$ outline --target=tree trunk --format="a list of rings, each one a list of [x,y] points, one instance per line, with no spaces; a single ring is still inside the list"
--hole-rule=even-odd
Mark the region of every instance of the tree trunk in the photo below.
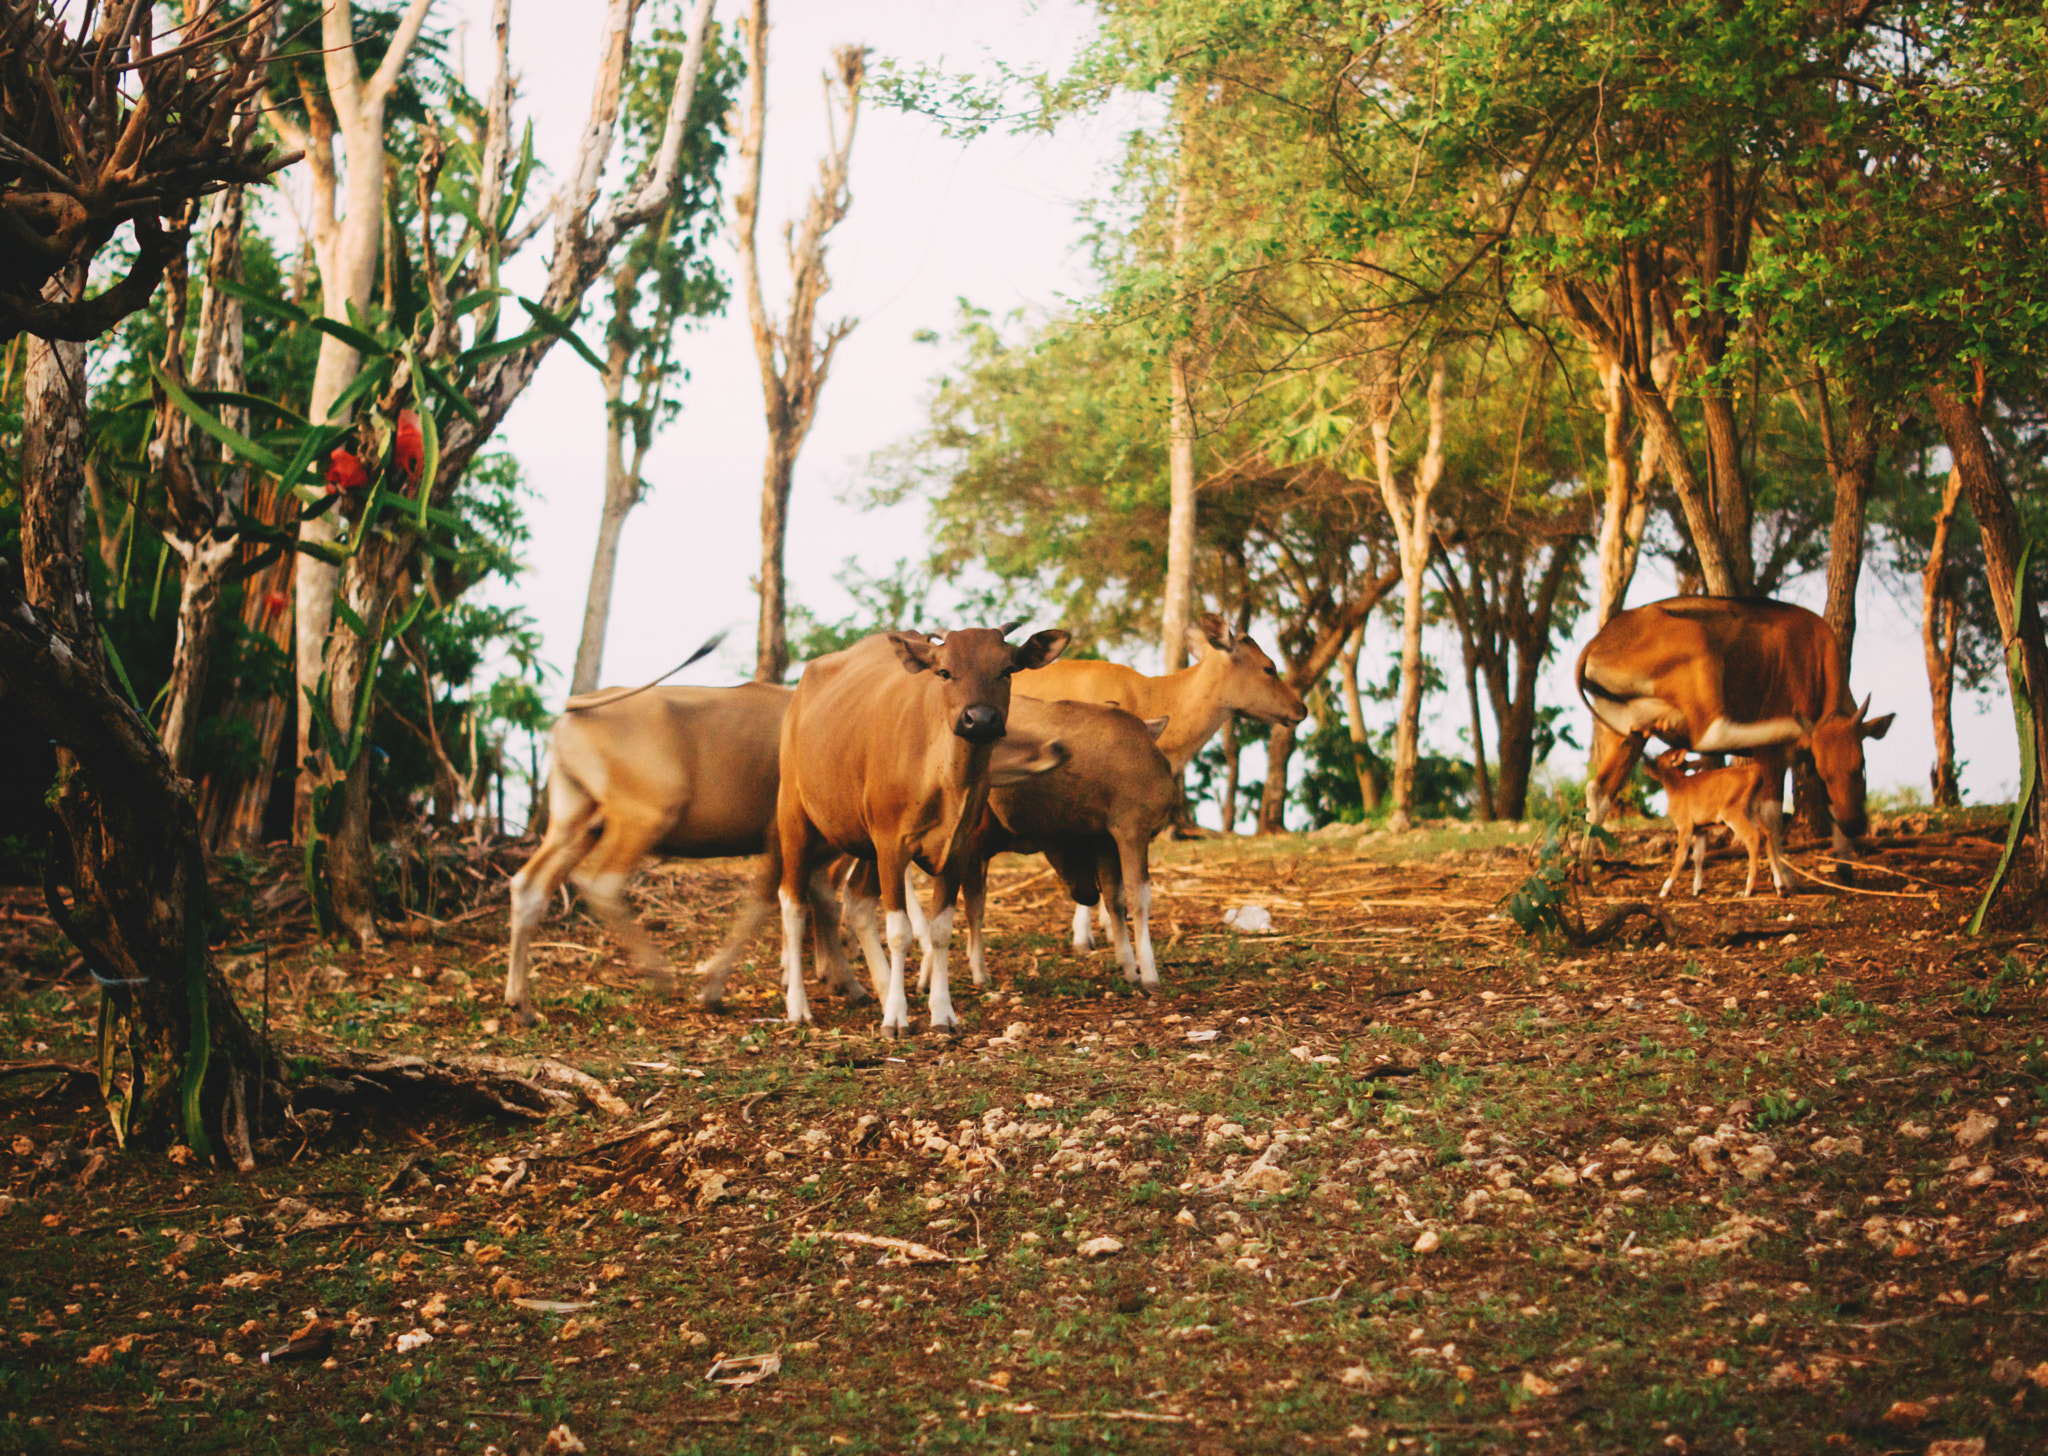
[[[1827,574],[1827,596],[1824,617],[1837,636],[1845,665],[1853,663],[1853,649],[1857,626],[1856,599],[1865,545],[1867,504],[1877,472],[1879,420],[1874,409],[1859,395],[1848,400],[1843,421],[1837,425],[1825,378],[1820,381],[1819,413],[1834,496]]]
[[[1378,762],[1370,747],[1362,707],[1358,670],[1364,635],[1364,625],[1360,624],[1347,639],[1339,658],[1340,686],[1348,733],[1353,747],[1354,768],[1360,791],[1362,812],[1368,816],[1378,809],[1383,790],[1382,777],[1378,770]]]
[[[238,556],[237,542],[232,536],[224,541],[210,536],[192,544],[172,537],[171,544],[183,556],[176,644],[160,739],[175,773],[189,778],[204,692],[214,650],[222,592],[228,571]]]
[[[788,670],[784,566],[789,501],[795,462],[810,429],[837,346],[855,326],[847,319],[827,326],[821,343],[816,336],[817,308],[830,283],[825,267],[825,240],[849,210],[848,167],[865,76],[866,50],[843,46],[834,51],[835,72],[827,72],[826,85],[831,143],[803,224],[789,229],[787,240],[792,282],[789,316],[780,325],[767,314],[756,249],[765,135],[768,21],[766,0],[753,0],[742,27],[748,58],[748,98],[740,116],[739,183],[734,195],[737,252],[762,387],[768,438],[763,487],[760,604],[755,680],[779,682]]]
[[[146,722],[110,686],[87,576],[84,463],[86,400],[82,345],[34,340],[25,377],[21,457],[24,599],[0,602],[0,677],[9,683],[9,710],[26,714],[59,745],[58,791],[52,803],[67,864],[50,866],[52,887],[67,879],[74,894],[68,907],[52,892],[52,914],[84,955],[116,1017],[125,1016],[151,1114],[173,1118],[183,1137],[202,1153],[223,1107],[250,1102],[230,1092],[265,1066],[266,1052],[237,1009],[207,950],[208,890],[193,801]],[[51,285],[60,298],[76,299],[83,291],[83,269],[73,269]],[[248,1161],[246,1128],[231,1127],[229,1143],[239,1162]]]
[[[2002,470],[1985,437],[1977,404],[1967,396],[1956,394],[1945,383],[1935,383],[1927,392],[1978,523],[1986,560],[1988,585],[2003,640],[2020,642],[2023,689],[2033,705],[2036,767],[2048,761],[2048,648],[2044,648],[2040,618],[2032,606],[2022,614],[2018,597],[2017,570],[2025,539],[2018,514]],[[2044,802],[2048,794],[2036,791],[2032,820],[2036,872],[2048,872],[2048,834],[2044,834]]]
[[[618,551],[625,519],[638,502],[645,444],[637,444],[630,469],[626,459],[627,417],[622,403],[630,352],[625,341],[627,320],[623,318],[613,331],[605,375],[606,417],[605,491],[581,634],[570,683],[571,696],[592,692],[598,687],[614,586]],[[634,296],[633,281],[622,278],[618,293],[622,299]]]
[[[1956,647],[1961,615],[1960,604],[1947,588],[1947,547],[1962,486],[1961,469],[1951,468],[1935,524],[1928,560],[1922,571],[1922,641],[1932,703],[1932,723],[1936,757],[1930,773],[1931,801],[1935,808],[1954,808],[1961,804],[1956,768],[1952,709]]]
[[[1284,813],[1287,800],[1288,774],[1296,742],[1296,730],[1293,724],[1275,724],[1270,731],[1268,742],[1268,772],[1258,812],[1257,833],[1261,835],[1284,833]]]
[[[1426,607],[1425,574],[1434,546],[1430,509],[1431,498],[1444,473],[1445,366],[1439,358],[1432,363],[1428,395],[1428,437],[1412,489],[1403,493],[1394,478],[1390,438],[1391,420],[1398,401],[1398,388],[1392,377],[1384,378],[1372,421],[1376,467],[1384,501],[1394,523],[1400,550],[1403,592],[1403,651],[1389,830],[1401,833],[1410,827],[1419,754],[1419,736],[1422,689],[1422,628]]]
[[[365,949],[382,943],[375,926],[376,871],[370,826],[372,756],[367,743],[368,723],[358,732],[358,712],[368,711],[374,690],[369,683],[379,668],[386,641],[387,619],[417,544],[410,532],[388,527],[368,536],[342,572],[341,597],[364,624],[366,636],[350,628],[330,634],[323,669],[327,687],[325,699],[339,741],[321,744],[321,770],[314,801],[314,828],[321,836],[333,919]]]
[[[1192,379],[1194,347],[1190,338],[1177,339],[1171,344],[1169,358],[1171,398],[1169,428],[1169,476],[1170,498],[1165,581],[1163,586],[1161,642],[1166,673],[1176,671],[1187,664],[1186,629],[1191,619],[1193,598],[1192,575],[1196,533],[1196,503],[1194,457],[1196,424],[1193,407]],[[1182,121],[1177,168],[1177,186],[1172,241],[1175,263],[1184,269],[1190,240],[1194,178],[1189,131],[1194,93],[1189,90],[1181,101]],[[1192,327],[1191,321],[1183,317],[1182,327]]]
[[[247,736],[253,747],[248,763],[213,762],[200,786],[200,813],[203,837],[210,851],[250,848],[262,842],[266,813],[278,781],[280,752],[293,717],[293,704],[286,695],[257,689],[245,679],[238,679],[225,712]],[[297,554],[288,551],[246,579],[240,619],[251,639],[267,639],[289,663],[292,636],[292,581]],[[288,531],[297,517],[292,497],[277,498],[275,479],[265,479],[251,514]],[[240,549],[246,565],[263,548],[245,543]],[[286,776],[296,778],[294,766],[286,764]]]
[[[1481,701],[1478,686],[1478,670],[1475,655],[1468,650],[1464,655],[1464,674],[1466,682],[1471,729],[1471,760],[1474,794],[1474,814],[1481,822],[1492,822],[1498,817],[1493,785],[1487,762]]]
[[[782,683],[788,671],[789,659],[786,631],[786,581],[784,568],[790,499],[793,486],[794,454],[783,452],[772,438],[764,470],[761,507],[762,559],[759,580],[760,613],[757,636],[757,661],[754,677],[756,681]]]
[[[1220,807],[1223,833],[1235,834],[1239,791],[1242,747],[1236,732],[1236,717],[1233,712],[1225,721],[1222,731],[1222,750],[1225,767],[1225,780]]]

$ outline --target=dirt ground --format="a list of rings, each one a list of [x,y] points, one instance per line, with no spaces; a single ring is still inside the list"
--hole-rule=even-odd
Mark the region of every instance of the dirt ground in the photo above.
[[[1127,989],[1107,951],[1073,954],[1058,885],[1035,860],[999,864],[988,991],[954,979],[962,1034],[881,1041],[876,1007],[815,994],[816,1026],[783,1026],[771,936],[744,963],[722,1016],[648,994],[584,915],[556,913],[543,928],[535,988],[546,1024],[524,1033],[502,1012],[504,901],[370,956],[316,945],[246,864],[227,884],[234,979],[294,1059],[293,1118],[268,1114],[261,1169],[238,1178],[161,1148],[116,1155],[91,1082],[55,1071],[0,1077],[0,1451],[479,1452],[1255,1451],[2016,1453],[2048,1450],[2048,1046],[2041,1033],[2044,943],[2019,908],[1978,942],[1958,928],[1998,848],[1994,815],[1884,824],[1856,888],[1739,899],[1740,863],[1715,861],[1705,898],[1666,901],[1667,927],[1590,949],[1538,943],[1494,912],[1531,870],[1534,834],[1498,830],[1161,844],[1155,856],[1162,995]],[[0,892],[7,1059],[90,1062],[96,1003],[28,890]],[[517,1117],[373,1091],[324,1067],[343,1048],[361,1059],[498,1055],[553,1093],[554,1115]],[[649,927],[682,968],[715,946],[745,871],[731,862],[657,867],[637,892]],[[1661,884],[1669,837],[1638,830],[1588,889],[1592,917]],[[1245,903],[1269,909],[1275,934],[1238,935],[1221,918]]]

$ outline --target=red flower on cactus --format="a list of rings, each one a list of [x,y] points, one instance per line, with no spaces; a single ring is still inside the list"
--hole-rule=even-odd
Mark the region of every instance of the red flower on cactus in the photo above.
[[[417,481],[424,462],[424,445],[418,417],[411,409],[398,412],[394,435],[394,454],[399,467],[409,479]]]
[[[330,462],[325,472],[330,495],[340,491],[359,491],[367,488],[370,479],[362,463],[354,453],[344,447],[337,447],[330,453]]]

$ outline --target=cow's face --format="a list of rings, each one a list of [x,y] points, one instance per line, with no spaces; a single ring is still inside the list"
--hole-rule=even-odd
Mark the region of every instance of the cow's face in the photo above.
[[[1198,658],[1223,663],[1219,691],[1219,704],[1270,724],[1300,724],[1308,714],[1300,693],[1280,675],[1277,665],[1251,638],[1234,634],[1219,615],[1204,614],[1199,625],[1188,628],[1188,644]]]
[[[1896,715],[1888,714],[1874,720],[1866,717],[1871,700],[1867,697],[1853,716],[1831,715],[1812,728],[1808,742],[1816,771],[1826,788],[1832,816],[1842,831],[1852,838],[1861,838],[1867,828],[1864,738],[1883,738]]]
[[[901,632],[888,634],[908,672],[930,672],[941,685],[948,720],[955,734],[973,744],[991,743],[1004,737],[1013,673],[1048,665],[1060,655],[1069,641],[1069,633],[1057,630],[1040,631],[1021,644],[1011,645],[1002,639],[1020,623],[997,629],[961,629],[936,637]]]

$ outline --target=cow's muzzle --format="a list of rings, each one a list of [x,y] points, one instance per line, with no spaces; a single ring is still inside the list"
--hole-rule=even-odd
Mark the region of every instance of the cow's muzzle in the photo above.
[[[972,743],[981,744],[992,742],[1004,736],[1005,726],[1004,715],[994,707],[977,703],[963,710],[956,721],[954,731],[956,735]]]

